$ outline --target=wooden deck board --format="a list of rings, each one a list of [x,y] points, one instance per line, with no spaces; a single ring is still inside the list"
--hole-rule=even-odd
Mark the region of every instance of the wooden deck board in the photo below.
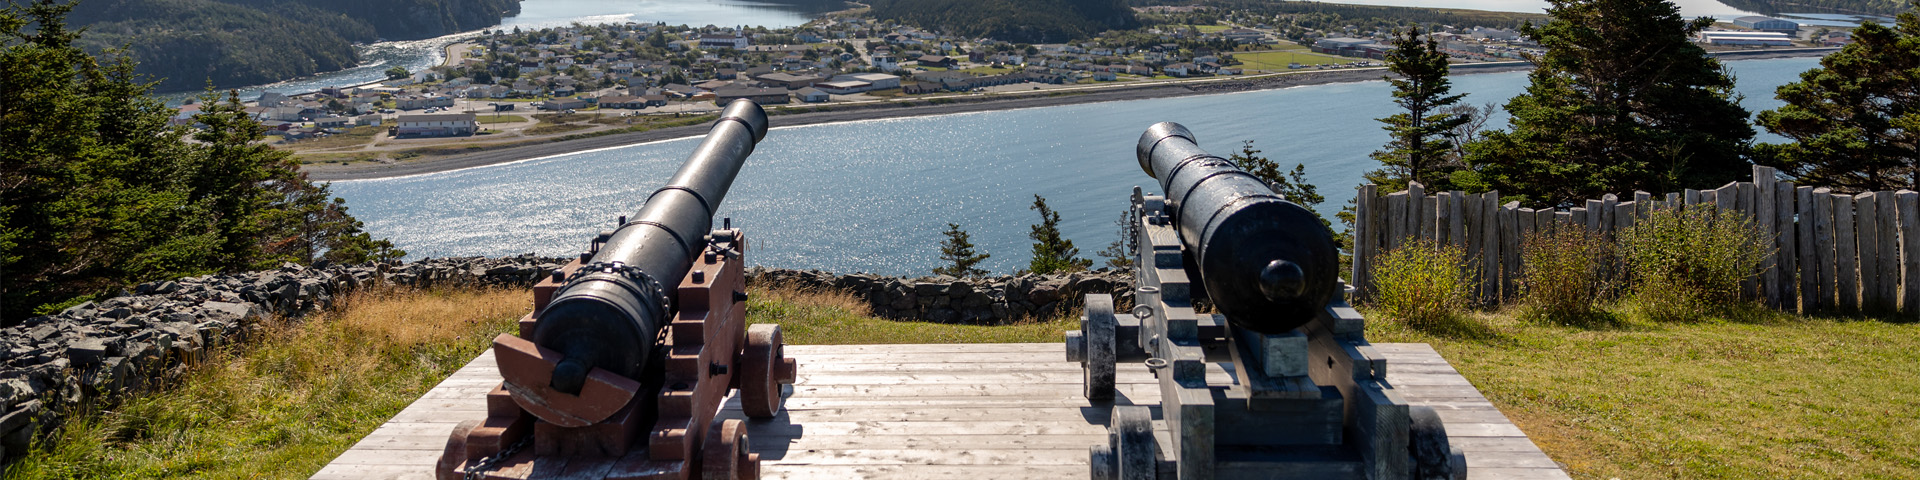
[[[786,346],[786,353],[802,365],[784,412],[774,419],[749,422],[749,445],[763,456],[763,478],[774,479],[1086,478],[1087,447],[1105,441],[1109,409],[1090,405],[1080,394],[1080,367],[1065,361],[1059,344],[977,344],[969,345],[890,345]],[[1435,407],[1455,444],[1467,452],[1472,480],[1566,479],[1570,478],[1437,353],[1425,344],[1375,344],[1375,348],[1389,359],[1389,380],[1409,402]],[[479,356],[314,475],[312,479],[426,479],[455,423],[484,416],[484,394],[500,381],[490,352]],[[1117,379],[1117,404],[1158,405],[1158,382],[1141,365],[1122,366]],[[719,418],[744,418],[734,397],[723,408]],[[1216,364],[1208,372],[1216,381],[1229,376]]]

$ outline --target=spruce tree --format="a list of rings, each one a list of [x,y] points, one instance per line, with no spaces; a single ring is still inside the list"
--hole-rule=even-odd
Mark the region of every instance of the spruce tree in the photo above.
[[[990,254],[976,253],[968,233],[954,223],[948,223],[948,229],[944,234],[946,238],[941,245],[941,259],[949,265],[933,268],[933,274],[957,277],[984,277],[988,271],[974,267],[985,259],[990,258]]]
[[[1387,69],[1400,77],[1385,77],[1394,87],[1395,102],[1405,111],[1378,120],[1386,124],[1383,128],[1392,134],[1385,150],[1375,152],[1370,156],[1386,167],[1365,174],[1365,179],[1390,191],[1404,190],[1411,180],[1440,190],[1451,189],[1449,176],[1457,164],[1449,154],[1453,151],[1455,130],[1472,118],[1453,111],[1452,107],[1466,95],[1450,93],[1448,57],[1430,37],[1423,39],[1421,30],[1415,26],[1395,33],[1393,41],[1394,49],[1386,54]]]
[[[1039,212],[1042,223],[1031,226],[1030,239],[1034,240],[1029,270],[1036,274],[1044,274],[1085,270],[1093,262],[1089,259],[1077,258],[1079,252],[1070,240],[1062,237],[1058,228],[1060,216],[1047,205],[1044,198],[1036,194],[1034,204],[1029,208]]]
[[[1792,139],[1795,143],[1759,145],[1756,149],[1759,163],[1775,166],[1807,183],[1851,191],[1920,189],[1920,14],[1913,11],[1900,14],[1893,29],[1870,21],[1853,30],[1853,43],[1821,59],[1821,66],[1801,74],[1801,81],[1779,87],[1776,97],[1788,103],[1780,108],[1760,113],[1758,123],[1773,133]]]
[[[1689,38],[1713,23],[1709,18],[1682,20],[1675,5],[1664,0],[1551,0],[1550,21],[1543,25],[1526,24],[1521,33],[1539,42],[1546,51],[1537,57],[1527,90],[1507,102],[1511,131],[1488,132],[1483,140],[1470,146],[1467,162],[1491,188],[1533,204],[1564,206],[1611,192],[1670,192],[1685,188],[1711,188],[1750,173],[1745,157],[1754,130],[1747,122],[1748,112],[1733,101],[1733,81],[1720,64]]]
[[[1132,265],[1133,258],[1131,246],[1133,239],[1133,229],[1131,224],[1133,220],[1133,213],[1129,211],[1122,211],[1115,223],[1117,229],[1116,238],[1107,247],[1096,253],[1096,255],[1106,259],[1105,266],[1113,268],[1126,268]]]

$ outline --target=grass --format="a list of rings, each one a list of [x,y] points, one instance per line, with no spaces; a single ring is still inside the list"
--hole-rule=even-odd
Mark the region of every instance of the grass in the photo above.
[[[1006,67],[1002,67],[980,66],[961,70],[962,72],[980,75],[995,75],[1007,73],[1015,71],[1015,69]]]
[[[564,133],[585,129],[594,128],[590,125],[578,124],[554,124],[542,123],[532,127],[528,128],[522,131],[525,135],[544,135]]]
[[[356,126],[341,134],[296,141],[288,144],[289,148],[312,150],[355,147],[370,144],[378,134],[384,131],[384,127],[374,126]]]
[[[295,155],[302,164],[325,163],[350,163],[374,161],[381,156],[375,152],[355,152],[353,153],[299,153]]]
[[[525,122],[529,120],[525,117],[516,115],[502,115],[482,114],[476,116],[478,123],[485,124],[516,123]]]
[[[495,335],[512,331],[516,320],[530,308],[531,293],[525,290],[450,290],[446,291],[390,291],[351,296],[340,309],[298,322],[263,322],[252,343],[219,351],[165,391],[143,393],[105,411],[78,414],[52,445],[42,443],[6,469],[5,480],[88,478],[306,478],[487,348]],[[1073,316],[994,327],[891,321],[869,317],[865,303],[846,294],[750,287],[748,323],[780,323],[788,344],[1026,342],[1060,342],[1061,332],[1076,326]]]
[[[1266,52],[1235,53],[1233,57],[1241,62],[1241,67],[1250,70],[1260,70],[1289,71],[1289,63],[1299,63],[1306,66],[1321,64],[1343,64],[1355,61],[1354,59],[1297,51],[1270,51]]]
[[[141,394],[108,411],[78,417],[56,436],[57,446],[38,445],[23,459],[7,467],[7,480],[70,478],[306,478],[482,351],[494,335],[508,331],[530,304],[526,292],[480,291],[445,291],[414,293],[372,293],[350,297],[346,308],[301,322],[263,322],[252,343],[241,349],[229,349],[199,365],[169,392]]]
[[[1616,305],[1609,324],[1585,327],[1521,320],[1509,312],[1465,315],[1446,324],[1414,328],[1369,311],[1368,338],[1375,342],[1420,342],[1432,344],[1547,453],[1577,478],[1911,478],[1920,468],[1920,410],[1913,402],[1920,390],[1920,324],[1851,319],[1807,318],[1758,310],[1691,323],[1655,323],[1634,314],[1632,305]]]
[[[1063,341],[1063,332],[1078,328],[1077,312],[1049,320],[1029,320],[1002,326],[961,325],[879,319],[872,317],[865,301],[846,293],[805,291],[788,288],[757,288],[748,299],[748,323],[780,323],[786,343],[801,345],[940,343],[1054,343]]]

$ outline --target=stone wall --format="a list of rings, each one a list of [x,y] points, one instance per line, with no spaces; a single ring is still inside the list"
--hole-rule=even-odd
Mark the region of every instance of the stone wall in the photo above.
[[[348,292],[376,283],[420,287],[456,284],[527,287],[565,260],[526,255],[517,257],[428,259],[399,265],[286,265],[278,269],[230,275],[211,275],[147,283],[113,297],[68,308],[58,314],[29,318],[0,332],[0,459],[24,453],[33,438],[59,423],[72,406],[110,404],[143,386],[176,380],[191,362],[198,361],[221,345],[248,340],[263,316],[294,318],[328,307]]]
[[[1101,270],[1068,274],[1004,276],[968,279],[943,276],[914,278],[892,277],[869,274],[836,274],[815,270],[806,271],[755,267],[747,272],[749,280],[764,285],[783,285],[809,289],[833,289],[847,292],[867,301],[875,315],[890,319],[989,325],[1003,324],[1023,318],[1042,318],[1079,308],[1084,294],[1105,293],[1114,295],[1117,309],[1132,306],[1132,274],[1125,270]]]

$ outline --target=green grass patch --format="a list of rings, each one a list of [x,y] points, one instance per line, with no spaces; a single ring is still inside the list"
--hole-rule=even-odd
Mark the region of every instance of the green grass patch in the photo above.
[[[526,117],[515,115],[504,115],[483,114],[475,116],[479,124],[484,124],[519,123],[529,121]]]
[[[306,478],[486,348],[494,335],[510,331],[529,305],[526,291],[489,290],[366,294],[350,298],[343,309],[298,322],[266,321],[249,344],[216,352],[212,360],[196,365],[178,384],[166,390],[138,395],[109,410],[77,415],[49,444],[42,440],[24,458],[6,468],[9,480],[90,478]]]
[[[551,124],[544,123],[528,128],[522,131],[525,135],[544,135],[564,133],[585,129],[594,128],[590,125],[578,124]]]
[[[1347,58],[1300,51],[1271,51],[1265,52],[1235,53],[1234,58],[1241,62],[1241,68],[1252,70],[1287,71],[1290,63],[1298,63],[1308,67],[1320,64],[1343,64],[1353,62],[1357,59]]]
[[[913,321],[897,321],[872,317],[866,301],[842,292],[810,292],[787,288],[755,288],[748,298],[748,323],[780,323],[786,343],[802,345],[949,343],[1057,343],[1063,341],[1064,331],[1078,329],[1077,312],[1050,319],[1030,319],[1007,325],[992,326],[947,324]]]
[[[1508,313],[1467,315],[1443,324],[1412,327],[1369,310],[1368,337],[1375,342],[1423,342],[1431,344],[1554,459],[1565,464],[1575,478],[1909,478],[1920,469],[1920,412],[1912,402],[1920,393],[1920,324],[1849,319],[1807,318],[1749,309],[1732,318],[1716,317],[1689,323],[1649,323],[1626,305],[1614,307],[1611,324],[1521,320]]]

